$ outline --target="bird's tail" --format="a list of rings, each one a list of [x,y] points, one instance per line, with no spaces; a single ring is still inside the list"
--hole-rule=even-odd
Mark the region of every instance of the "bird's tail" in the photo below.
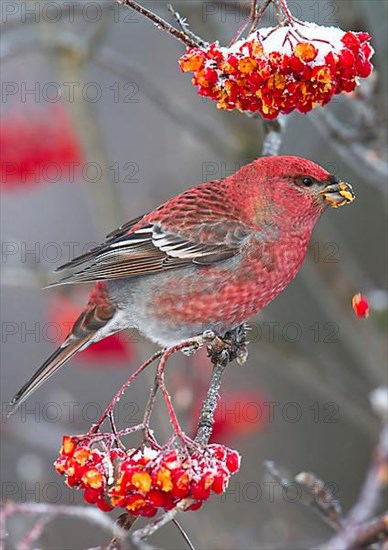
[[[31,378],[15,395],[10,402],[10,406],[7,416],[13,414],[24,401],[34,392],[50,377],[58,370],[89,341],[93,334],[91,334],[81,339],[68,338],[43,364],[34,374]]]
[[[75,322],[70,334],[63,344],[52,354],[25,385],[18,392],[11,401],[8,416],[14,413],[21,404],[49,378],[67,362],[72,357],[83,348],[94,341],[97,341],[113,332],[120,330],[119,328],[110,331],[108,328],[115,315],[115,307],[107,300],[101,302],[101,290],[98,286],[92,293],[88,305]],[[100,292],[100,303],[97,299],[98,297],[97,292]]]

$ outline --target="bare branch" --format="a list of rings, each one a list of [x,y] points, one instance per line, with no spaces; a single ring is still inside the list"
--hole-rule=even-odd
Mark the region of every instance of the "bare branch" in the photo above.
[[[177,507],[165,513],[156,520],[148,524],[144,527],[135,531],[130,535],[130,539],[135,548],[142,550],[158,550],[155,546],[148,544],[145,540],[155,533],[155,532],[174,519],[179,510]]]
[[[148,359],[132,374],[124,385],[120,389],[115,396],[110,404],[106,409],[98,422],[94,425],[92,427],[88,435],[96,434],[104,420],[108,417],[115,407],[120,400],[122,396],[131,384],[134,379],[146,368],[157,359],[163,355],[163,351],[159,351],[155,353]]]
[[[374,514],[380,502],[381,494],[387,480],[388,446],[388,388],[379,388],[371,394],[370,398],[373,409],[381,417],[383,424],[378,445],[376,450],[370,467],[356,503],[350,511],[344,523],[344,529],[323,546],[325,549],[336,550],[342,550],[345,548],[357,548],[359,537],[364,535],[362,524]],[[386,522],[386,530],[388,526]],[[388,530],[386,534],[388,537]]]
[[[0,524],[1,528],[0,535],[0,542],[4,544],[6,538],[7,522],[8,518],[18,514],[25,514],[43,516],[46,520],[42,528],[47,524],[49,520],[60,515],[81,519],[98,526],[107,532],[112,533],[116,536],[121,537],[126,533],[105,513],[94,507],[58,505],[42,503],[21,503],[7,502],[0,512]]]
[[[299,474],[294,479],[298,484],[306,486],[310,494],[313,498],[306,498],[303,494],[300,502],[306,507],[313,510],[318,513],[322,520],[335,530],[339,529],[341,525],[340,507],[337,501],[334,501],[329,488],[314,474]],[[264,464],[266,469],[274,480],[278,482],[281,487],[286,490],[290,486],[292,482],[282,476],[274,462],[267,460]],[[309,475],[309,479],[305,478]]]
[[[240,27],[235,35],[229,45],[229,47],[235,44],[241,37],[249,24],[250,21],[254,21],[256,15],[257,5],[257,1],[259,0],[251,0],[251,8],[250,13],[247,19],[243,23]]]
[[[372,545],[379,542],[387,542],[388,538],[388,514],[386,513],[381,516],[363,524],[355,528],[355,544],[354,548],[368,548]]]
[[[48,515],[38,518],[34,525],[29,530],[19,543],[17,546],[17,550],[31,550],[31,548],[35,548],[37,543],[41,536],[46,526],[53,518],[53,516],[46,516]]]
[[[218,402],[222,376],[228,364],[236,358],[241,364],[244,363],[247,357],[247,350],[246,329],[243,324],[234,331],[228,334],[222,339],[210,332],[203,335],[204,340],[208,342],[208,353],[213,364],[213,369],[211,379],[205,400],[201,409],[195,441],[201,445],[206,445],[211,437],[214,421],[214,417]]]
[[[136,1],[132,0],[117,0],[118,3],[129,8],[131,8],[150,20],[160,29],[170,34],[183,43],[188,47],[198,47],[199,45],[194,39],[185,32],[180,31],[171,25],[163,19],[151,11],[139,5]]]
[[[296,482],[305,486],[314,498],[308,501],[302,498],[302,503],[318,511],[323,520],[336,530],[337,534],[320,548],[327,550],[337,550],[366,548],[370,544],[381,539],[388,540],[388,514],[368,521],[375,512],[379,504],[382,491],[386,483],[387,475],[386,471],[388,459],[388,392],[387,388],[379,388],[372,393],[370,398],[373,409],[382,418],[383,426],[378,445],[370,468],[363,485],[357,502],[351,510],[345,520],[342,519],[339,503],[333,499],[330,493],[330,487],[326,488],[324,484],[315,474],[307,473],[301,473],[294,478]],[[287,488],[290,482],[282,476],[273,462],[266,462],[265,466],[270,474],[283,488]]]
[[[125,542],[124,537],[128,538],[123,534],[129,532],[132,527],[139,517],[131,515],[126,512],[117,517],[116,523],[122,530],[122,535],[115,535],[108,545],[104,550],[121,550],[124,542]]]
[[[273,0],[263,0],[263,2],[261,6],[257,11],[257,7],[255,16],[253,20],[252,26],[249,32],[253,32],[256,28],[258,24],[261,20],[265,12]]]
[[[311,507],[316,508],[323,518],[333,529],[338,530],[342,527],[343,523],[342,518],[342,511],[339,502],[333,498],[330,485],[327,485],[313,473],[309,472],[302,472],[295,477],[295,481],[306,488],[312,497],[310,504]]]
[[[284,133],[286,128],[287,120],[287,115],[280,114],[274,121],[264,120],[264,128],[266,135],[263,143],[262,150],[262,156],[274,156],[278,155],[281,146]]]
[[[173,16],[177,22],[182,31],[190,38],[195,42],[196,42],[199,47],[203,47],[205,48],[209,46],[209,43],[204,40],[200,37],[194,34],[190,29],[186,19],[179,14],[173,7],[171,4],[167,4],[168,9]]]
[[[330,144],[346,163],[350,165],[359,175],[385,195],[387,194],[388,163],[383,159],[376,156],[372,150],[367,148],[363,143],[348,139],[349,135],[344,140],[343,131],[343,126],[327,108],[325,109],[318,109],[309,119],[328,144]]]
[[[187,544],[190,549],[191,550],[195,550],[195,549],[191,541],[186,532],[176,518],[175,517],[172,521],[176,526]]]

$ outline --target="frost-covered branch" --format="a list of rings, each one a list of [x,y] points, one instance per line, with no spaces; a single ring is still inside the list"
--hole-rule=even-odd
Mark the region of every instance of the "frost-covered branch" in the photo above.
[[[331,539],[319,548],[327,550],[348,550],[358,548],[366,548],[373,543],[388,541],[388,513],[373,518],[380,503],[382,494],[387,482],[388,444],[388,388],[378,388],[371,394],[370,399],[373,410],[380,418],[382,422],[382,427],[378,444],[373,456],[370,467],[356,503],[345,518],[342,515],[340,504],[333,497],[330,491],[330,484],[326,485],[315,474],[303,472],[293,478],[301,487],[305,487],[311,498],[302,497],[301,503],[315,510],[320,516],[336,533]],[[281,475],[276,465],[272,462],[266,462],[265,466],[272,477],[284,488],[289,487],[290,481]],[[375,548],[383,548],[381,545]]]
[[[279,154],[279,153],[287,123],[287,115],[280,114],[275,120],[271,121],[264,121],[264,125],[265,137],[263,143],[262,152],[262,156],[275,156]]]
[[[382,427],[378,444],[373,456],[370,468],[363,484],[357,501],[349,513],[344,521],[344,527],[338,533],[322,547],[329,550],[341,550],[351,548],[360,548],[361,540],[365,539],[366,533],[371,533],[371,528],[375,537],[376,531],[376,526],[381,528],[381,533],[387,541],[388,535],[388,514],[377,520],[367,521],[372,517],[380,503],[383,490],[387,483],[388,445],[388,388],[378,388],[371,394],[370,399],[373,410],[380,418],[382,423]]]
[[[27,541],[31,544],[36,544],[42,532],[43,528],[47,526],[48,522],[59,516],[65,516],[83,520],[117,536],[123,536],[124,532],[114,521],[111,517],[94,507],[60,505],[52,504],[29,502],[31,503],[23,503],[7,502],[0,511],[0,541],[3,546],[6,542],[7,536],[8,520],[12,517],[23,514],[38,516],[39,518],[32,531],[25,536],[22,540],[23,544]]]
[[[134,0],[117,0],[120,5],[130,8],[136,11],[140,14],[152,21],[157,27],[166,32],[170,34],[183,43],[188,47],[196,47],[200,45],[198,42],[193,39],[193,34],[188,35],[185,31],[177,29],[171,25],[162,18],[150,10],[144,7],[139,4]]]

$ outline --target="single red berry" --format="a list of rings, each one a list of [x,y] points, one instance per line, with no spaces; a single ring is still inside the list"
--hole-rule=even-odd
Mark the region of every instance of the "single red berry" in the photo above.
[[[355,56],[353,52],[349,49],[345,48],[341,51],[339,58],[339,65],[342,67],[352,67],[354,64],[355,60]]]
[[[352,297],[352,306],[358,318],[368,318],[370,313],[369,306],[369,304],[367,298],[360,293],[358,293]]]
[[[358,50],[360,46],[360,41],[357,36],[353,33],[352,32],[348,32],[344,34],[344,35],[341,39],[342,42],[349,48],[353,51],[358,51]]]
[[[241,462],[241,458],[238,452],[236,451],[231,451],[228,455],[227,459],[226,460],[226,465],[228,469],[231,473],[234,473],[238,471],[240,467]]]

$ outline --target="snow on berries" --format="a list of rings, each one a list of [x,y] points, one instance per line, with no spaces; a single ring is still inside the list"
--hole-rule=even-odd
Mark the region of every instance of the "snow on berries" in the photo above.
[[[99,507],[102,511],[109,511],[117,507],[123,508],[129,513],[136,516],[153,517],[159,509],[169,510],[179,505],[182,511],[196,510],[210,497],[211,493],[221,494],[226,490],[231,476],[239,470],[241,458],[238,452],[218,444],[208,445],[204,447],[197,447],[190,455],[186,451],[173,448],[156,450],[146,445],[137,449],[124,450],[117,448],[101,450],[92,448],[90,439],[64,436],[59,458],[54,464],[58,473],[66,476],[66,485],[84,490],[84,500]]]
[[[94,504],[104,511],[109,511],[113,508],[105,497],[105,493],[107,486],[107,477],[108,467],[114,460],[115,456],[109,456],[107,464],[107,458],[101,450],[90,448],[88,439],[79,439],[75,437],[64,436],[59,458],[54,464],[56,471],[62,475],[66,475],[66,483],[71,488],[79,488],[84,490],[84,500],[89,503]]]
[[[299,22],[293,20],[287,25],[256,30],[245,39],[241,39],[230,47],[221,47],[217,41],[205,48],[199,47],[190,48],[180,59],[181,71],[194,73],[193,84],[198,87],[198,94],[215,100],[219,109],[259,112],[265,119],[274,119],[281,113],[286,114],[296,110],[306,114],[318,105],[325,106],[335,94],[354,91],[359,79],[368,77],[372,70],[371,58],[374,52],[370,44],[370,35],[364,32],[345,32],[339,28],[319,26],[313,23]]]

